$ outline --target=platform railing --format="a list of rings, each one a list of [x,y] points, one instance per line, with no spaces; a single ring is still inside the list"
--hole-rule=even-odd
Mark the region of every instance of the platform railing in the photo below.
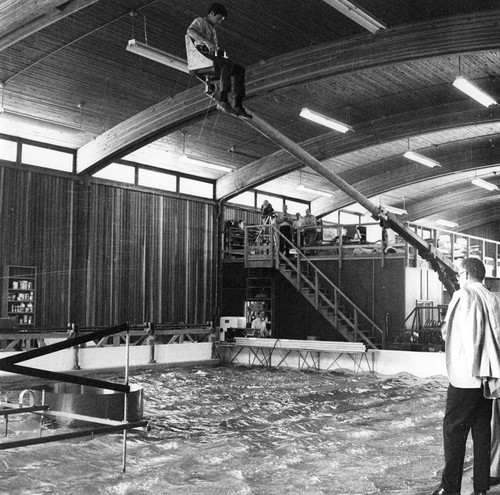
[[[164,344],[208,341],[213,333],[213,327],[206,325],[170,324],[155,324],[151,322],[147,322],[141,325],[133,325],[129,326],[132,346],[145,345],[149,344],[153,341]],[[45,346],[47,341],[55,339],[66,339],[76,335],[83,335],[100,330],[107,327],[100,326],[88,327],[81,327],[71,322],[67,327],[59,328],[38,328],[28,329],[24,327],[14,328],[10,330],[4,329],[0,330],[0,351],[14,351],[27,350]],[[125,334],[121,332],[111,336],[106,336],[96,341],[87,342],[87,346],[97,347],[118,346],[125,344]]]

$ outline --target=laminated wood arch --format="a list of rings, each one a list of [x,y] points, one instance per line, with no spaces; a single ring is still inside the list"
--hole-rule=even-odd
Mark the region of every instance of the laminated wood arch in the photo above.
[[[363,170],[363,179],[350,183],[364,195],[370,197],[382,194],[397,187],[425,182],[429,184],[429,189],[442,185],[445,190],[449,184],[448,180],[456,179],[474,171],[487,170],[500,165],[500,160],[495,149],[486,141],[480,146],[469,147],[469,143],[465,142],[461,151],[453,149],[448,156],[445,152],[439,158],[447,162],[447,167],[425,168],[417,167],[411,162],[400,157],[397,163],[397,167],[387,172],[379,173],[376,166]],[[341,191],[335,190],[330,198],[320,198],[314,201],[313,208],[317,216],[322,216],[336,209],[344,207],[352,203],[351,199]],[[406,208],[414,220],[425,216],[410,208]],[[436,206],[434,213],[446,210]]]
[[[322,44],[301,50],[254,65],[247,70],[247,96],[257,98],[268,92],[343,74],[351,74],[391,64],[401,64],[412,61],[461,53],[466,49],[470,52],[497,50],[498,44],[498,10],[471,16],[460,16],[389,30],[374,36],[364,36],[340,42]],[[80,148],[77,154],[77,169],[80,174],[92,174],[110,162],[175,130],[203,115],[212,104],[204,95],[200,86],[185,91],[142,112],[116,126]],[[220,178],[217,188],[217,198],[225,198],[253,185],[286,173],[297,167],[296,162],[288,157],[275,168],[274,155],[272,170],[265,166],[267,158],[243,167],[234,173],[232,179]],[[380,140],[379,129],[375,133],[371,123],[360,123],[358,132],[346,138],[343,148],[348,149],[364,146],[364,139]],[[317,140],[316,144],[319,149],[331,140],[331,134]],[[408,118],[408,126],[417,125],[425,132],[425,119],[420,123]],[[393,118],[393,125],[402,125],[401,118]],[[472,115],[463,114],[464,122],[470,122]],[[457,125],[457,115],[447,114],[450,121],[454,118]],[[253,183],[248,183],[248,177],[254,177]],[[428,119],[435,119],[439,115],[433,114]],[[368,135],[362,134],[364,127]],[[350,139],[355,140],[349,147]],[[469,107],[468,112],[476,112]]]

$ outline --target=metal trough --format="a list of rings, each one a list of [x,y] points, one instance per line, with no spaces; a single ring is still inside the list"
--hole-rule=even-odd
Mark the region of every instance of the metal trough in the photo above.
[[[31,388],[35,395],[35,404],[45,404],[49,406],[48,415],[52,410],[77,415],[82,415],[119,421],[124,421],[124,393],[111,390],[68,383],[57,382],[52,384],[36,386]],[[130,392],[127,398],[127,421],[134,422],[141,420],[143,415],[143,388],[137,385],[130,385]],[[58,417],[57,422],[65,426],[78,427],[89,423],[78,419]]]

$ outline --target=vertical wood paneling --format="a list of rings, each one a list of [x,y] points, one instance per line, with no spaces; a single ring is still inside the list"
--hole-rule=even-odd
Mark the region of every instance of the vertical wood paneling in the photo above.
[[[168,322],[203,323],[209,319],[213,303],[213,265],[214,253],[213,228],[213,206],[199,202],[102,185],[92,185],[89,228],[89,244],[88,249],[90,264],[87,274],[87,287],[89,292],[96,295],[88,299],[86,314],[92,325],[129,321],[138,324],[145,321]]]
[[[466,234],[479,237],[493,240],[500,241],[500,222],[490,222],[490,223],[482,225],[478,227],[464,231]]]
[[[0,264],[37,266],[36,310],[35,319],[37,326],[63,326],[69,321],[70,294],[72,271],[72,236],[73,220],[72,203],[74,182],[69,179],[10,168],[0,168],[0,187],[2,191],[0,198],[0,213],[1,223]]]
[[[262,220],[260,213],[254,209],[248,208],[239,207],[231,205],[226,205],[224,208],[224,212],[223,217],[224,221],[232,220],[237,222],[241,219],[244,220],[245,225],[253,225],[260,224]],[[222,223],[221,229],[224,225],[223,221]]]
[[[72,320],[84,326],[107,325],[125,321],[140,325],[144,321],[167,322],[204,323],[211,318],[215,295],[213,277],[216,248],[214,244],[214,205],[99,184],[84,185],[67,178],[0,166],[0,214],[1,222],[0,264],[36,266],[38,271],[36,324],[41,327],[62,327]]]

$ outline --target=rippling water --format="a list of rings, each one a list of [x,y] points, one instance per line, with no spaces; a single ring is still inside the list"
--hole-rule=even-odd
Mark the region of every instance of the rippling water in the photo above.
[[[444,377],[423,379],[404,374],[392,377],[336,372],[325,373],[241,367],[209,367],[144,371],[132,376],[130,381],[145,387],[145,415],[152,428],[148,434],[129,434],[126,473],[122,472],[122,436],[114,435],[0,451],[0,494],[56,494],[87,495],[91,494],[242,495],[309,495],[429,494],[439,483],[439,471],[442,467],[442,420],[447,382]],[[1,395],[17,394],[23,387],[0,388]],[[25,420],[24,427],[36,427],[36,423]]]

